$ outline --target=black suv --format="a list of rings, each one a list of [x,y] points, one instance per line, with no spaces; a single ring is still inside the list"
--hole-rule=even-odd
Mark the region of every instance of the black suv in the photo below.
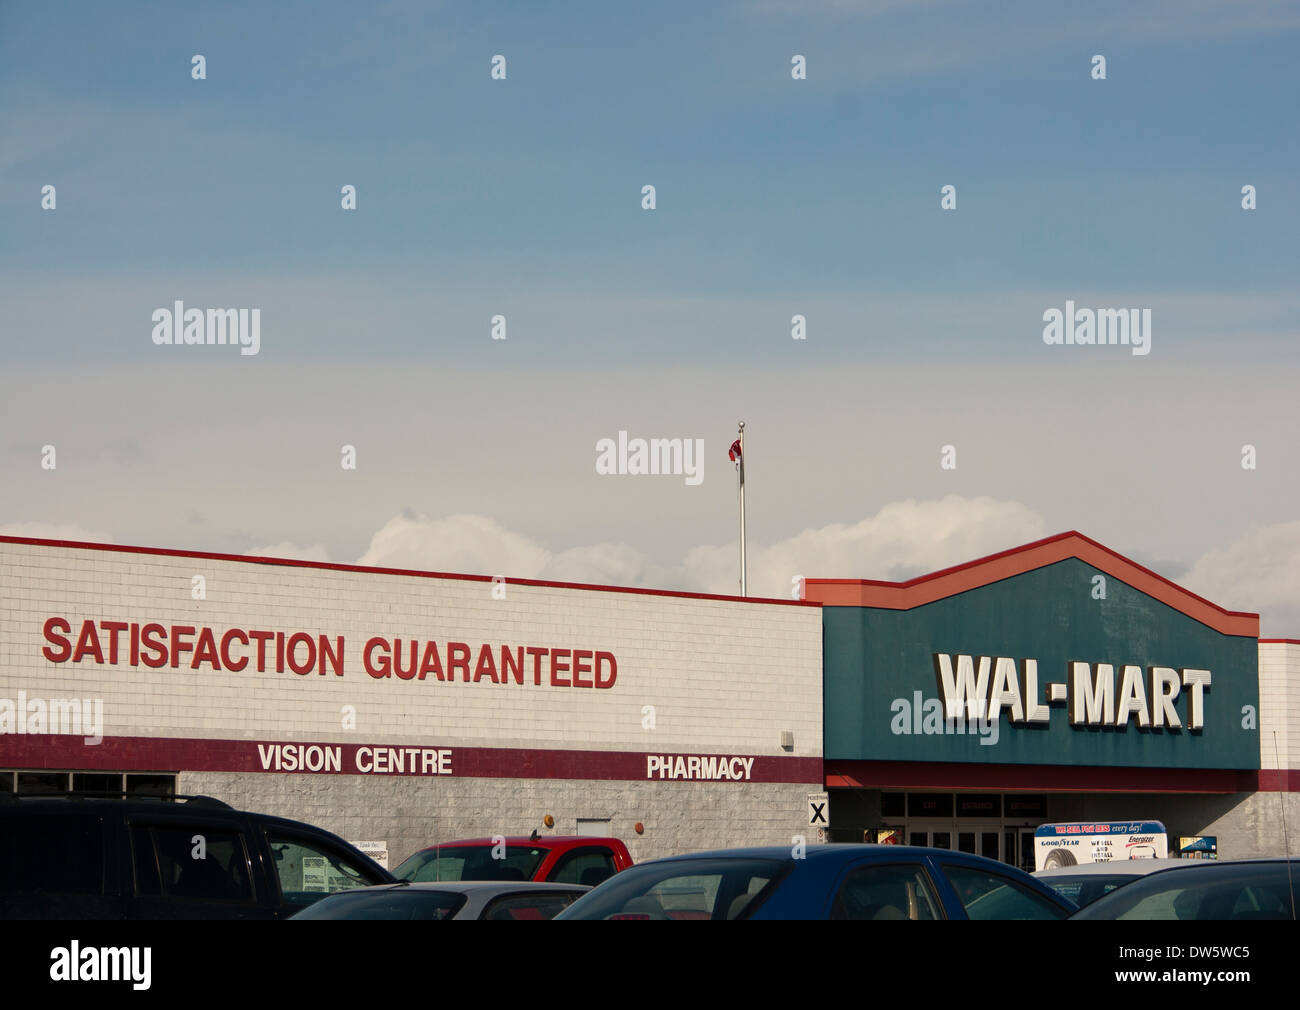
[[[104,798],[0,794],[0,919],[275,919],[288,917],[330,893],[358,886],[397,882],[388,871],[337,836],[306,824],[272,816],[237,811],[223,802],[206,797]]]

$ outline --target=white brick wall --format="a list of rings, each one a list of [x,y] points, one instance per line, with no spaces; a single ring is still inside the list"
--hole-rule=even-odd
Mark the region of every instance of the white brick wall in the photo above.
[[[1300,645],[1284,642],[1261,642],[1259,648],[1260,721],[1261,769],[1300,769]]]
[[[507,584],[505,600],[492,600],[490,583],[7,543],[0,542],[0,696],[91,697],[104,699],[104,736],[144,736],[682,752],[731,752],[766,755],[820,756],[822,731],[821,620],[818,608]],[[219,634],[229,627],[346,637],[345,676],[265,672],[190,670],[187,655],[179,669],[100,665],[92,661],[53,663],[43,657],[43,622],[53,615],[68,620],[74,641],[83,619],[208,626]],[[373,635],[436,640],[444,653],[447,641],[602,650],[618,657],[618,683],[609,690],[577,689],[515,684],[374,680],[361,665],[362,646]],[[205,576],[207,599],[191,599],[191,578]],[[343,731],[341,713],[348,704],[356,709],[356,730]],[[656,729],[642,729],[644,705],[656,706]],[[780,750],[780,731],[794,731],[794,751]]]

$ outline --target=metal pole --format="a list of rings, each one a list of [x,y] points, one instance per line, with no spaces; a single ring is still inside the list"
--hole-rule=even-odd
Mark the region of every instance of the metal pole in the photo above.
[[[744,444],[744,433],[745,423],[742,419],[739,423],[739,437],[741,448],[739,465],[740,495],[740,535],[741,597],[747,596],[746,563],[745,496],[745,488],[744,471],[745,467]]]

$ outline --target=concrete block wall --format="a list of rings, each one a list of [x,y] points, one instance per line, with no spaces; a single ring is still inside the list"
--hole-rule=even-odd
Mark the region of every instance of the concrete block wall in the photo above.
[[[575,834],[578,819],[610,819],[609,833],[624,840],[635,862],[703,849],[753,845],[791,845],[795,835],[808,835],[805,799],[816,785],[773,783],[632,782],[575,780],[457,779],[426,779],[340,775],[314,776],[201,772],[181,774],[178,791],[213,796],[241,809],[301,820],[333,832],[350,841],[387,841],[391,868],[418,849],[439,841],[497,835],[528,835],[535,827],[540,835]],[[554,829],[545,829],[541,819],[548,813],[555,819]],[[633,826],[641,821],[645,834],[637,835]]]

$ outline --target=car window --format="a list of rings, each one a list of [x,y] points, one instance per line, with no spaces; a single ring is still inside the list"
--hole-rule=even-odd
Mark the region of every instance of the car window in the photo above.
[[[551,882],[580,884],[594,887],[614,875],[615,867],[612,853],[603,848],[588,848],[571,851],[562,855],[546,879]]]
[[[490,901],[479,918],[485,920],[549,920],[587,892],[575,890],[567,891],[525,892],[498,896]]]
[[[771,892],[770,886],[789,869],[791,862],[757,858],[678,859],[635,866],[617,874],[595,891],[581,898],[563,917],[626,920],[718,920],[743,918],[753,913]]]
[[[80,812],[32,816],[9,816],[0,821],[0,894],[38,894],[103,895],[104,825],[100,816]]]
[[[403,887],[397,888],[382,888],[348,892],[325,897],[292,916],[292,920],[348,920],[359,921],[401,920],[420,921],[452,919],[466,900],[465,894]]]
[[[530,881],[548,852],[547,848],[539,846],[508,846],[503,849],[488,845],[470,846],[440,846],[415,853],[394,870],[394,876],[413,882],[452,881]]]
[[[242,833],[236,830],[189,824],[150,825],[134,823],[131,827],[132,856],[136,875],[136,893],[143,896],[159,896],[179,900],[253,902],[254,896],[247,852]]]
[[[933,920],[941,918],[938,902],[920,865],[864,865],[850,871],[837,891],[830,915],[831,919],[866,920]]]
[[[361,869],[351,857],[322,842],[268,832],[267,838],[272,854],[276,877],[286,903],[303,905],[312,903],[329,894],[352,888],[384,883],[368,871]]]
[[[947,864],[940,862],[942,871],[952,885],[969,918],[976,920],[1057,920],[1066,918],[1070,911],[1019,882],[1003,876],[980,869],[956,864]]]
[[[1286,863],[1275,864],[1203,866],[1163,870],[1118,890],[1079,912],[1077,918],[1203,921],[1241,919],[1291,919],[1292,913]]]
[[[1043,877],[1042,882],[1064,897],[1080,907],[1087,905],[1117,888],[1141,878],[1133,875],[1109,876],[1091,875]]]

